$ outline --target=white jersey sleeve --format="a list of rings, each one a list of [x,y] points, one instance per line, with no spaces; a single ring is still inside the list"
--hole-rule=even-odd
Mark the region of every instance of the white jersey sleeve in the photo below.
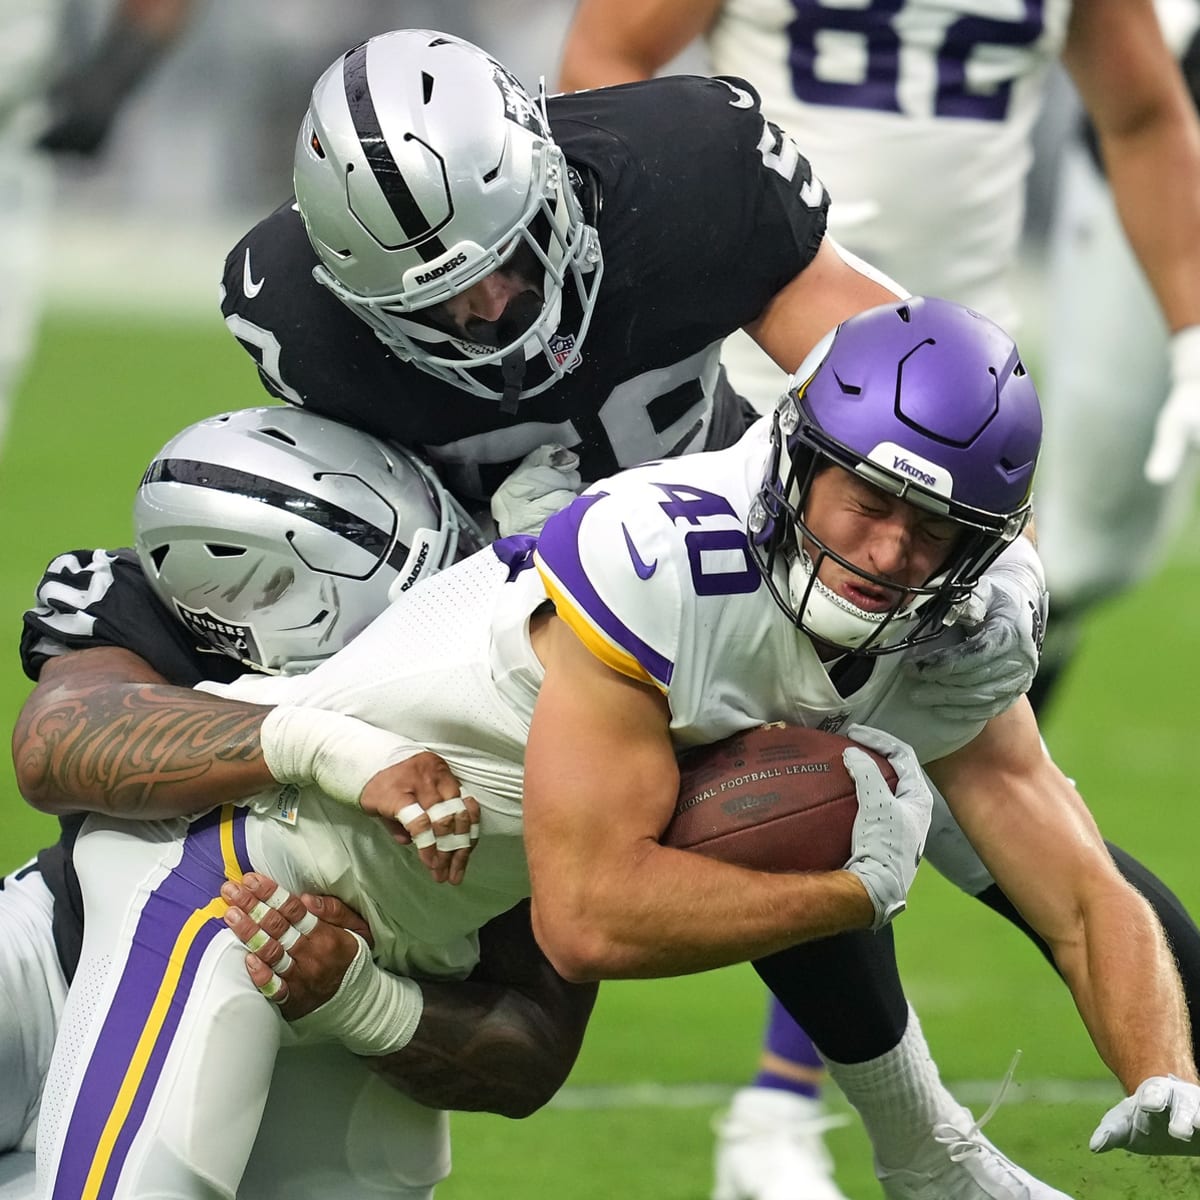
[[[901,654],[877,657],[866,681],[846,697],[838,691],[811,640],[783,614],[765,584],[747,541],[746,514],[759,485],[765,460],[769,425],[764,420],[729,450],[647,465],[603,482],[548,521],[538,542],[535,563],[558,614],[597,657],[615,671],[659,689],[668,700],[673,740],[681,747],[712,742],[763,722],[780,721],[837,732],[856,722],[878,725],[913,745],[922,761],[931,761],[972,740],[980,726],[942,721],[916,709],[907,701]]]

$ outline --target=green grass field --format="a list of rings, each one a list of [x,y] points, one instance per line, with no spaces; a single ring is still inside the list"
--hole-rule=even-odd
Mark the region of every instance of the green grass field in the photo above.
[[[764,1007],[763,994],[748,968],[682,980],[605,986],[584,1051],[568,1088],[553,1107],[520,1124],[483,1116],[456,1116],[455,1174],[438,1192],[443,1199],[702,1200],[709,1186],[710,1120],[721,1095],[751,1074]],[[201,415],[262,401],[252,366],[214,319],[205,326],[51,319],[15,412],[0,470],[0,522],[7,548],[0,569],[0,614],[8,624],[11,650],[0,663],[0,717],[8,728],[27,688],[15,654],[20,615],[49,556],[69,549],[126,542],[132,493],[147,460],[178,428]],[[1091,1048],[1065,990],[1027,944],[1004,924],[926,870],[897,929],[907,984],[943,1071],[979,1114],[1016,1049],[1024,1050],[1016,1085],[987,1130],[994,1140],[1046,1180],[1082,1200],[1200,1199],[1200,1164],[1087,1154],[1086,1141],[1097,1119],[1120,1094]],[[1192,677],[1200,663],[1200,526],[1193,522],[1158,580],[1094,616],[1083,653],[1044,732],[1058,759],[1082,787],[1107,834],[1153,865],[1191,907],[1200,911],[1195,771],[1189,755],[1200,709]],[[21,807],[6,756],[2,772],[4,815],[0,868],[8,869],[55,834],[52,822]],[[865,1138],[853,1123],[831,1134],[840,1184],[853,1200],[878,1197]]]

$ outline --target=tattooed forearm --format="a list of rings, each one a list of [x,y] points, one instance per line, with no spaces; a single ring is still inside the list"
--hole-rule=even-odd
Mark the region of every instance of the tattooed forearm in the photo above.
[[[262,759],[258,733],[266,708],[219,699],[185,689],[145,683],[129,683],[77,688],[49,688],[29,699],[13,733],[14,764],[23,795],[35,808],[54,813],[88,810],[132,817],[151,818],[201,812],[217,804],[245,797],[273,783]]]
[[[550,1004],[508,986],[469,982],[457,983],[422,983],[424,1010],[415,1037],[403,1050],[365,1061],[397,1089],[428,1107],[465,1111],[487,1111],[514,1118],[526,1117],[546,1103],[560,1088],[575,1061],[595,995],[594,985],[563,985]]]
[[[480,932],[480,964],[469,980],[459,983],[421,982],[425,1009],[410,1045],[390,1055],[365,1060],[395,1087],[424,1105],[452,1110],[487,1111],[515,1118],[527,1116],[545,1104],[561,1086],[576,1059],[596,994],[596,986],[569,984],[556,973],[533,938],[527,900],[489,922]]]

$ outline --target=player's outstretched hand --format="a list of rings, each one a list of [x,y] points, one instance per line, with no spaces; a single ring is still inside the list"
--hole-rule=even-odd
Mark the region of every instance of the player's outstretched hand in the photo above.
[[[981,578],[957,623],[971,630],[963,642],[911,657],[904,668],[915,681],[908,694],[913,702],[943,719],[982,723],[1005,711],[1030,688],[1038,667],[1047,614],[1047,597],[1042,566],[1033,545],[1019,537]]]
[[[494,492],[491,502],[491,511],[501,538],[518,533],[538,534],[549,517],[572,501],[582,486],[578,455],[560,444],[546,444],[531,451]]]
[[[1148,1155],[1200,1155],[1200,1086],[1169,1075],[1150,1077],[1141,1083],[1135,1092],[1107,1112],[1090,1139],[1089,1148],[1099,1153],[1114,1149],[1124,1149],[1134,1153]]]
[[[338,990],[358,950],[359,938],[370,944],[373,938],[365,920],[338,899],[330,896],[294,895],[263,874],[250,872],[240,881],[223,884],[220,895],[230,906],[225,915],[226,924],[247,948],[246,969],[256,988],[280,1007],[284,1018],[292,1022],[325,1004]]]
[[[845,731],[850,738],[887,757],[898,777],[894,794],[876,763],[862,751],[850,747],[843,752],[844,764],[855,782],[859,808],[852,831],[851,856],[845,868],[858,876],[866,889],[876,913],[872,928],[878,930],[905,909],[907,896],[923,852],[932,810],[932,794],[913,749],[884,731],[854,724]]]
[[[1152,445],[1144,469],[1147,481],[1159,485],[1169,485],[1178,475],[1190,453],[1200,449],[1200,326],[1191,326],[1175,333],[1170,340],[1171,387],[1166,400],[1157,417]]]
[[[461,883],[466,871],[470,854],[479,836],[480,808],[474,797],[462,795],[458,781],[442,758],[427,750],[384,769],[371,778],[362,792],[359,802],[363,810],[380,818],[398,842],[413,844],[426,868],[437,882]]]

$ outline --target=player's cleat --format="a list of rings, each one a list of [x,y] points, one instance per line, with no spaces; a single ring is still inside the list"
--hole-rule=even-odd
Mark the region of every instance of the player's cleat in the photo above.
[[[833,1163],[822,1136],[827,1129],[845,1123],[846,1118],[826,1116],[820,1101],[778,1089],[751,1087],[737,1091],[730,1109],[716,1122],[715,1179],[711,1200],[847,1200],[832,1180]]]
[[[1073,1200],[1068,1195],[1038,1180],[1008,1158],[981,1133],[980,1129],[990,1112],[976,1122],[968,1109],[955,1105],[944,1118],[932,1126],[929,1136],[907,1163],[886,1166],[876,1158],[876,1172],[887,1200]]]

